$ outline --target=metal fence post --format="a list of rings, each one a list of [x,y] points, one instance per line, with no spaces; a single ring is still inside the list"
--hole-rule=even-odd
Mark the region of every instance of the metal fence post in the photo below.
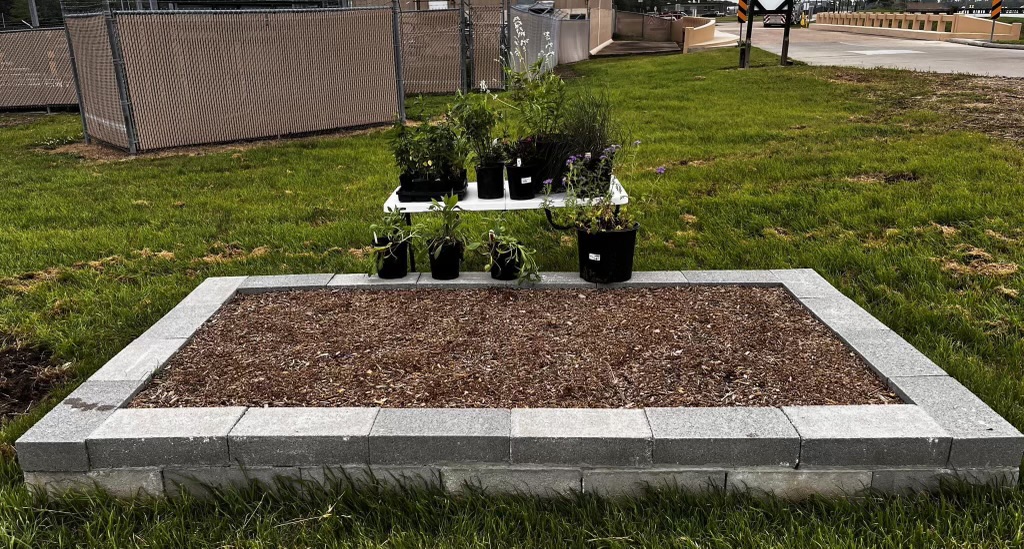
[[[465,93],[470,89],[470,84],[472,76],[470,72],[472,68],[469,59],[469,39],[470,25],[468,15],[468,0],[460,0],[460,46],[461,68],[461,91]]]
[[[112,10],[108,9],[105,15],[106,24],[112,53],[115,77],[123,113],[128,144],[128,152],[135,155],[138,151],[138,142],[137,131],[127,83],[123,53]]]
[[[401,18],[400,0],[392,0],[393,39],[394,47],[395,72],[399,118],[402,122],[406,122],[405,99],[403,71],[402,63]]]
[[[66,21],[64,30],[69,52],[69,56],[76,93],[78,101],[78,106],[82,123],[85,144],[91,144],[91,139],[89,135],[84,104],[73,45],[70,33]]]
[[[467,0],[467,4],[469,10],[467,14],[468,27],[467,31],[468,49],[467,59],[469,66],[467,71],[469,78],[470,88],[476,85],[477,81],[476,75],[475,50],[475,23],[473,17],[474,12],[472,5],[472,0]]]

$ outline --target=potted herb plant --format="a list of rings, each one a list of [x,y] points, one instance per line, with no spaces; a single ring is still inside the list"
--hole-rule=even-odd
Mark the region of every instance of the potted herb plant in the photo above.
[[[389,209],[379,223],[369,226],[373,232],[372,260],[370,267],[370,275],[376,274],[383,279],[403,278],[408,274],[409,254],[409,244],[417,235],[417,227],[407,225],[405,215],[398,209]]]
[[[537,192],[536,172],[538,167],[536,141],[530,137],[506,142],[506,153],[508,161],[505,167],[508,174],[509,196],[512,200],[528,200],[534,198]]]
[[[444,197],[441,201],[433,200],[430,206],[430,210],[434,215],[431,224],[426,233],[426,247],[428,254],[432,278],[439,280],[448,280],[457,278],[460,273],[460,266],[466,249],[475,246],[470,246],[463,230],[458,197],[453,195]]]
[[[610,191],[597,198],[584,199],[578,198],[570,187],[561,215],[568,218],[568,224],[565,228],[576,230],[580,277],[589,282],[600,283],[624,282],[631,278],[639,225],[626,209],[613,204]]]
[[[477,176],[477,188],[480,199],[499,199],[504,197],[504,166],[505,150],[500,141],[494,138],[492,134],[495,126],[501,118],[501,114],[487,106],[487,95],[459,94],[449,112],[449,117],[461,130],[463,139],[468,143]]]
[[[523,245],[517,238],[508,234],[500,220],[497,225],[489,231],[486,237],[486,250],[488,262],[484,269],[489,271],[492,278],[500,280],[517,280],[521,283],[540,280],[539,272],[535,257],[536,251]]]
[[[449,119],[445,119],[436,124],[425,123],[413,128],[398,122],[392,144],[396,161],[401,171],[398,197],[400,201],[413,202],[424,202],[451,195],[465,197],[467,182],[465,166],[467,157],[464,143]]]
[[[506,168],[515,167],[509,172],[510,196],[514,199],[525,199],[534,198],[523,190],[519,194],[520,198],[513,197],[512,183],[514,179],[521,183],[526,179],[533,186],[533,194],[540,192],[543,181],[557,177],[557,164],[565,158],[558,144],[564,140],[559,131],[561,111],[565,102],[566,90],[564,81],[549,69],[554,55],[554,46],[549,38],[536,60],[531,61],[526,58],[525,47],[519,46],[513,52],[514,61],[506,70],[506,88],[508,92],[501,100],[509,109],[509,125],[520,138],[512,143]],[[517,37],[522,22],[514,21],[517,26]]]

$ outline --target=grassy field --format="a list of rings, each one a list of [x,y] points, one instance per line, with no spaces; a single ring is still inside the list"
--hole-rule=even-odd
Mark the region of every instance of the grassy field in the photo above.
[[[160,317],[208,275],[364,271],[368,228],[397,179],[384,131],[241,146],[135,159],[82,159],[62,147],[81,138],[78,116],[0,115],[0,338],[48,350],[59,364],[67,363],[68,380],[44,404],[0,427],[0,544],[13,548],[73,545],[118,547],[421,546],[550,546],[611,547],[643,544],[679,547],[762,547],[881,546],[1012,547],[1024,543],[1024,491],[953,489],[936,497],[788,504],[722,496],[656,495],[645,501],[609,502],[591,498],[542,502],[516,498],[451,498],[438,494],[320,493],[308,498],[251,493],[229,495],[213,502],[118,502],[99,497],[36,501],[22,489],[10,444],[70,389]],[[1024,272],[1024,151],[1019,141],[968,131],[977,110],[956,107],[986,100],[967,77],[935,77],[907,72],[772,66],[778,59],[757,51],[755,70],[736,71],[734,50],[691,55],[605,60],[573,65],[569,84],[605,89],[617,104],[618,115],[644,143],[634,165],[619,170],[641,224],[637,269],[812,267],[955,376],[1019,428],[1024,428]],[[546,229],[541,213],[516,214],[509,223],[537,247],[542,270],[575,270],[575,245],[566,235]],[[408,106],[420,118],[439,112],[445,100],[434,98]],[[1018,108],[1001,117],[1005,136],[1020,136]],[[485,218],[470,215],[472,227],[483,233]]]

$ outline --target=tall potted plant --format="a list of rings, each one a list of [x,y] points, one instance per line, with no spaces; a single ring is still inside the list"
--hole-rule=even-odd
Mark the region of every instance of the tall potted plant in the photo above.
[[[468,144],[477,177],[477,186],[479,199],[499,199],[504,197],[504,168],[505,150],[500,141],[492,136],[495,127],[501,118],[500,113],[488,107],[486,95],[464,94],[460,93],[449,111],[449,117],[461,131],[462,137]]]
[[[535,193],[541,192],[543,182],[558,176],[558,163],[564,160],[561,144],[565,139],[560,133],[560,119],[566,96],[565,82],[550,70],[554,52],[554,45],[549,38],[535,61],[526,59],[525,36],[521,21],[517,18],[513,21],[516,28],[517,45],[513,52],[513,62],[506,70],[506,88],[509,92],[500,99],[509,109],[510,117],[509,124],[513,134],[519,137],[514,143],[513,152],[519,154],[509,154],[509,165],[517,169],[509,173],[510,191],[513,178],[520,180],[529,179]],[[532,198],[524,193],[519,194],[525,199]]]
[[[458,196],[446,196],[441,201],[433,200],[430,206],[430,210],[433,214],[430,225],[426,232],[426,247],[429,257],[432,278],[439,280],[448,280],[457,278],[460,273],[460,266],[466,249],[475,246],[470,246],[462,226],[461,209],[458,205]]]
[[[413,128],[397,122],[392,144],[397,165],[401,170],[398,197],[401,202],[426,202],[450,195],[464,197],[467,189],[466,166],[467,155],[464,143],[449,118],[435,124],[424,123]]]
[[[376,274],[383,279],[403,278],[408,274],[409,244],[417,235],[418,227],[407,225],[404,214],[399,209],[389,209],[384,215],[379,223],[370,225],[373,234],[372,259],[370,267],[370,275]]]

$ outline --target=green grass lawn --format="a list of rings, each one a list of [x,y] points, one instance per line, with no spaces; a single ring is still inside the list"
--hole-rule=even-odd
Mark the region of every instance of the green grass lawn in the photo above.
[[[100,162],[42,150],[80,139],[79,118],[71,114],[44,117],[0,116],[0,332],[53,352],[58,363],[70,363],[71,379],[42,406],[0,428],[0,543],[8,547],[87,546],[129,547],[416,546],[580,546],[767,547],[880,546],[1009,547],[1024,544],[1024,492],[1018,489],[951,490],[939,496],[793,504],[720,496],[657,495],[643,501],[613,503],[589,497],[541,502],[520,498],[451,498],[438,494],[319,493],[307,498],[246,493],[208,502],[119,502],[99,497],[33,501],[22,487],[10,444],[62,396],[170,309],[205,277],[224,275],[363,271],[370,224],[397,180],[384,132],[288,141],[184,155]],[[1017,426],[1024,429],[1024,274],[1016,267],[1024,262],[1024,152],[1019,143],[957,129],[956,117],[925,100],[944,87],[928,76],[904,72],[773,66],[778,59],[757,51],[755,70],[736,71],[734,49],[690,55],[604,60],[573,65],[570,85],[604,89],[613,97],[620,117],[644,143],[634,165],[618,170],[642,225],[637,254],[637,269],[813,268],[916,346]],[[575,270],[575,246],[564,234],[547,229],[541,213],[513,215],[509,224],[537,248],[543,270]],[[408,106],[420,118],[439,112],[445,100],[433,98]],[[483,233],[485,218],[472,215],[472,228]]]

